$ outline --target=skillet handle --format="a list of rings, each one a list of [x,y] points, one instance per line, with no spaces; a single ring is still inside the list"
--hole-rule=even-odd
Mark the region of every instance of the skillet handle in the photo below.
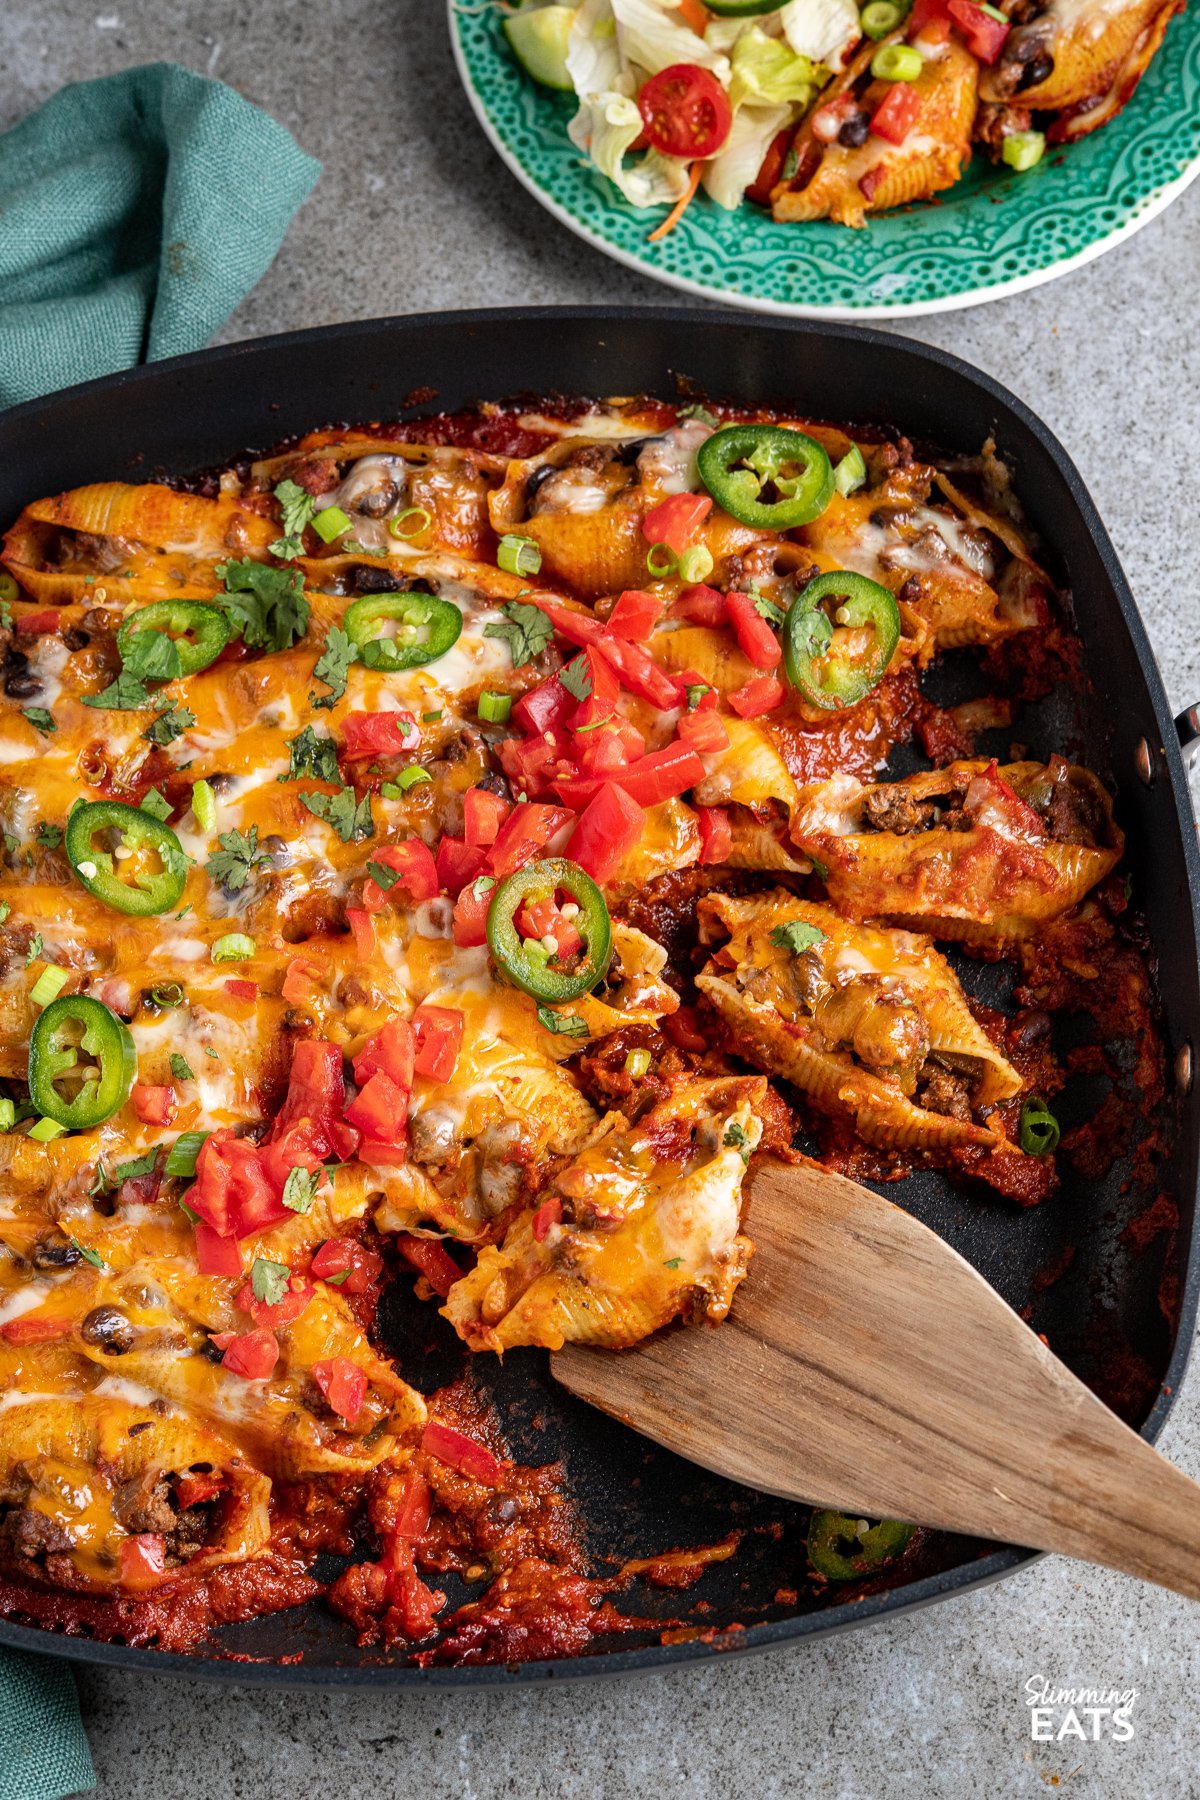
[[[1175,717],[1175,726],[1184,760],[1190,771],[1195,768],[1200,752],[1200,703],[1196,703]]]

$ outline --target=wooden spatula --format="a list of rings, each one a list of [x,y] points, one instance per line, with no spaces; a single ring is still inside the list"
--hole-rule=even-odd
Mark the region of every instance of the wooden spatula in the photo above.
[[[669,1329],[626,1353],[568,1347],[552,1357],[553,1373],[570,1391],[693,1462],[762,1491],[868,1518],[890,1517],[1065,1554],[1135,1575],[1200,1599],[1200,1486],[1174,1468],[1078,1381],[968,1263],[925,1226],[866,1188],[818,1168],[770,1162],[752,1179],[748,1229],[758,1247],[729,1317],[718,1329]]]

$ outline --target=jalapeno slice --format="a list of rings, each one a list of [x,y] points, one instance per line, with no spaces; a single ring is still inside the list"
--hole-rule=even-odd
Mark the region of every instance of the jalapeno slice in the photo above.
[[[187,859],[175,832],[149,813],[116,800],[76,804],[68,819],[63,845],[75,875],[88,891],[118,912],[141,916],[160,914],[177,906],[186,883]],[[117,856],[118,850],[129,850],[130,854]]]
[[[715,432],[698,448],[697,465],[701,479],[716,503],[740,523],[763,529],[786,530],[808,523],[824,512],[835,490],[833,471],[826,451],[815,439],[793,429],[763,425],[731,425]]]
[[[357,651],[359,660],[369,668],[398,671],[428,664],[443,656],[457,641],[464,623],[460,609],[450,602],[426,593],[408,591],[374,594],[357,601],[347,609],[341,625]],[[395,621],[398,627],[394,638],[383,635],[381,628],[388,621]]]
[[[906,1547],[915,1530],[913,1524],[889,1519],[873,1524],[832,1511],[817,1511],[812,1515],[807,1541],[808,1556],[813,1568],[831,1580],[842,1581],[862,1578],[880,1571],[896,1560]]]
[[[575,863],[560,858],[539,860],[511,874],[498,885],[489,907],[486,924],[487,942],[496,963],[512,983],[541,1003],[554,1004],[573,1000],[593,990],[605,976],[611,957],[611,922],[603,895],[593,880]],[[552,902],[561,891],[579,909],[572,922],[582,941],[582,948],[564,961],[539,938],[523,936],[517,925],[517,917],[527,903]]]
[[[784,666],[790,682],[811,705],[830,711],[852,706],[877,686],[887,669],[900,635],[900,616],[894,596],[869,578],[852,572],[834,571],[813,578],[792,604],[783,627]],[[867,628],[873,634],[865,648],[858,634]],[[827,602],[834,602],[832,620],[824,607]],[[847,635],[839,641],[837,627],[845,628]]]
[[[781,9],[788,0],[706,0],[708,11],[719,17],[738,19],[764,15]]]
[[[40,1015],[31,1034],[28,1064],[29,1096],[41,1115],[72,1131],[100,1125],[126,1102],[137,1073],[136,1051],[131,1034],[123,1021],[99,1000],[79,995],[69,995],[50,1003]]]
[[[227,616],[216,606],[194,601],[170,600],[154,603],[139,609],[128,618],[118,633],[117,645],[123,661],[128,661],[134,640],[139,633],[152,629],[170,638],[178,654],[181,676],[186,677],[208,667],[223,651],[230,639],[232,630]]]

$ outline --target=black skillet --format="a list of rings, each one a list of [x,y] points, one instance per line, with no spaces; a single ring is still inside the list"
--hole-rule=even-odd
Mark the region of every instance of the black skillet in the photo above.
[[[1099,770],[1115,790],[1135,894],[1156,950],[1167,1062],[1166,1152],[1143,1188],[1122,1158],[1100,1183],[1070,1173],[1053,1199],[1028,1213],[923,1173],[887,1190],[967,1256],[1084,1380],[1151,1439],[1158,1435],[1182,1376],[1195,1322],[1200,1266],[1193,1248],[1200,1130],[1189,1096],[1200,1018],[1197,930],[1200,860],[1179,742],[1144,629],[1109,540],[1075,468],[1048,429],[1005,389],[944,352],[872,330],[813,323],[777,323],[684,309],[533,309],[404,318],[288,334],[136,369],[0,415],[0,521],[7,525],[27,500],[89,481],[187,474],[324,424],[403,418],[516,394],[675,394],[680,379],[695,393],[751,404],[791,405],[813,417],[891,428],[946,451],[972,453],[993,436],[1055,572],[1072,592],[1091,687],[1035,705],[992,748],[1023,740],[1035,755],[1062,748]],[[534,1463],[561,1456],[595,1564],[744,1533],[740,1550],[685,1593],[636,1592],[635,1611],[716,1634],[662,1645],[656,1631],[597,1639],[590,1656],[518,1667],[416,1670],[404,1658],[357,1650],[350,1630],[320,1603],[224,1630],[189,1657],[55,1636],[0,1621],[0,1642],[117,1666],[212,1675],[242,1684],[469,1684],[657,1669],[724,1651],[759,1649],[834,1632],[975,1587],[1018,1568],[1031,1553],[935,1536],[890,1586],[847,1600],[812,1590],[803,1550],[807,1512],[724,1483],[647,1444],[554,1388],[541,1352],[524,1351],[474,1369],[496,1402],[515,1456]],[[461,1356],[448,1331],[400,1285],[390,1295],[383,1325],[405,1375],[426,1391],[458,1372]],[[1163,1191],[1179,1204],[1179,1226],[1136,1253],[1122,1232]],[[973,659],[964,654],[926,677],[938,700],[969,692]],[[1075,1078],[1061,1100],[1066,1123],[1087,1117],[1104,1094],[1103,1083]],[[1006,972],[959,960],[972,991],[1002,999]],[[1185,717],[1177,735],[1187,744],[1199,734]],[[1047,1283],[1074,1245],[1070,1270]]]

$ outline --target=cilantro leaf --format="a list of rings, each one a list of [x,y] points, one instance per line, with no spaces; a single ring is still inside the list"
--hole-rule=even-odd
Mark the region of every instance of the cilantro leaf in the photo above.
[[[274,488],[274,497],[281,503],[283,535],[268,546],[270,554],[284,560],[290,560],[302,554],[303,548],[302,533],[316,510],[315,501],[307,491],[288,478]]]
[[[62,828],[54,824],[44,821],[39,824],[34,840],[40,845],[50,849],[56,849],[61,845],[63,838]]]
[[[696,710],[705,695],[711,691],[710,684],[703,682],[689,684],[685,684],[685,691],[687,703],[687,708],[689,712]]]
[[[23,715],[32,726],[42,735],[48,735],[56,730],[57,726],[53,716],[47,709],[38,707],[22,709]]]
[[[7,630],[11,630],[13,623],[11,610],[7,600],[0,600],[0,629]]]
[[[581,702],[585,701],[592,695],[592,682],[587,656],[581,653],[569,662],[559,673],[559,679],[563,686],[574,698]]]
[[[367,873],[378,885],[385,892],[389,891],[401,877],[401,872],[388,866],[372,860],[367,863]]]
[[[143,797],[138,809],[161,821],[169,817],[173,809],[171,804],[156,787],[152,787]]]
[[[172,1076],[177,1080],[186,1081],[195,1079],[193,1072],[183,1055],[178,1053],[171,1053],[169,1060],[169,1064]]]
[[[81,696],[84,705],[109,710],[143,710],[151,708],[154,703],[143,681],[124,668],[109,686],[99,694]]]
[[[355,647],[346,633],[340,627],[334,626],[329,630],[323,651],[314,668],[314,679],[324,682],[331,690],[327,696],[319,697],[310,693],[310,703],[317,708],[331,708],[345,693],[348,670],[355,657]]]
[[[127,648],[122,654],[123,669],[126,674],[144,683],[150,681],[171,681],[179,678],[182,672],[182,665],[177,645],[167,634],[154,629],[141,629],[132,633]]]
[[[43,955],[44,947],[44,941],[41,932],[35,932],[29,944],[25,967],[28,968]]]
[[[589,1029],[585,1021],[575,1013],[562,1013],[548,1006],[537,1005],[537,1018],[544,1028],[555,1034],[575,1036],[589,1036]]]
[[[288,1265],[257,1257],[251,1266],[251,1285],[255,1299],[266,1305],[278,1305],[287,1295],[291,1271]]]
[[[484,628],[484,636],[508,641],[514,668],[518,668],[540,656],[546,649],[553,636],[553,628],[546,614],[535,605],[515,600],[503,604],[500,610],[505,614],[504,622],[491,622]]]
[[[295,1166],[288,1172],[281,1198],[284,1206],[296,1213],[307,1213],[312,1206],[321,1177],[321,1170],[310,1172]]]
[[[698,403],[692,403],[678,409],[677,419],[693,418],[704,424],[716,428],[719,422],[716,416],[704,406]]]
[[[255,865],[271,860],[269,852],[258,849],[258,831],[256,825],[251,825],[248,835],[236,830],[218,835],[219,850],[212,855],[205,864],[206,872],[229,894],[242,891]]]
[[[482,874],[477,876],[472,884],[472,890],[477,901],[497,885],[496,878],[492,876]]]
[[[332,796],[315,791],[301,794],[300,801],[310,813],[330,824],[344,843],[374,836],[374,824],[369,793],[357,802],[352,788],[344,788],[337,794]]]
[[[826,934],[818,928],[796,919],[777,926],[770,933],[770,941],[776,946],[789,950],[793,955],[797,955],[821,942],[825,941]]]
[[[728,1125],[723,1138],[723,1144],[727,1147],[734,1148],[739,1151],[743,1163],[748,1164],[750,1153],[748,1136],[741,1124],[736,1121],[731,1121]]]
[[[173,707],[153,722],[142,734],[145,739],[161,747],[168,745],[196,724],[196,717],[187,707]]]
[[[89,1264],[98,1269],[104,1268],[105,1264],[104,1258],[95,1250],[82,1244],[74,1237],[70,1237],[69,1242]]]
[[[308,777],[335,782],[340,780],[337,758],[337,748],[333,739],[307,725],[296,737],[288,741],[290,764],[287,774],[277,778],[280,782]]]
[[[119,1186],[126,1180],[139,1178],[155,1172],[160,1148],[156,1145],[141,1156],[116,1165],[112,1181],[115,1186]]]
[[[678,1269],[682,1263],[682,1258],[677,1256],[663,1262],[663,1266],[673,1270]]]
[[[786,617],[786,610],[760,592],[756,583],[752,580],[747,587],[747,591],[754,604],[756,613],[774,627],[782,626]]]
[[[243,559],[216,565],[215,572],[223,582],[225,591],[220,600],[247,646],[275,651],[285,650],[306,634],[310,607],[304,596],[303,574],[297,570],[280,568]]]

